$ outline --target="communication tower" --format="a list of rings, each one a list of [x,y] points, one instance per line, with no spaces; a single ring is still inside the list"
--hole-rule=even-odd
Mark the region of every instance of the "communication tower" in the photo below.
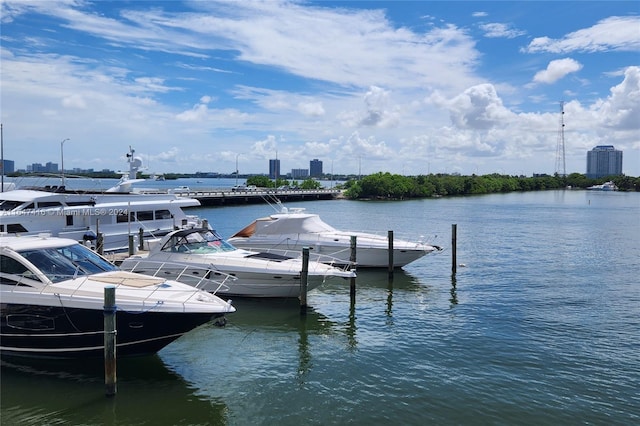
[[[565,149],[564,130],[565,125],[564,122],[564,107],[563,109],[564,102],[560,101],[560,112],[561,110],[557,142],[556,157],[555,169],[555,173],[560,176],[565,177],[566,175]]]

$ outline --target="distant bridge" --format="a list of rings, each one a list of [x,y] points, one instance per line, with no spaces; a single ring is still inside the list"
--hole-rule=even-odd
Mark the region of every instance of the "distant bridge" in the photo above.
[[[294,189],[283,190],[267,189],[259,189],[238,190],[234,191],[230,190],[198,190],[178,189],[170,191],[179,196],[191,198],[199,200],[202,206],[232,205],[243,204],[255,204],[264,203],[267,201],[273,202],[274,197],[283,202],[292,201],[328,200],[337,198],[342,195],[342,191],[338,189],[318,189],[314,190]]]

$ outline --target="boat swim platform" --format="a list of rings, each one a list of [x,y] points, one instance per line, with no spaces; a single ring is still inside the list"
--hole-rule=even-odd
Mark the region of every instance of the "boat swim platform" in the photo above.
[[[250,204],[260,204],[275,197],[283,202],[298,201],[329,200],[342,197],[342,191],[338,189],[297,190],[264,190],[259,189],[255,190],[245,190],[237,191],[225,190],[221,191],[193,190],[183,191],[174,194],[181,197],[198,199],[202,206],[216,206],[227,205]]]

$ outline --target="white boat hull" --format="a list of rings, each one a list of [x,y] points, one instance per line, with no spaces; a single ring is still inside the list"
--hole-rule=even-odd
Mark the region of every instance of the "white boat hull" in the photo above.
[[[441,248],[419,241],[393,240],[392,263],[389,248],[390,244],[387,236],[380,236],[372,233],[344,231],[336,229],[322,221],[317,214],[304,213],[302,208],[290,211],[285,209],[282,213],[273,214],[267,217],[257,219],[227,240],[232,245],[249,250],[290,250],[299,251],[306,247],[310,248],[315,256],[322,257],[323,262],[327,259],[335,264],[347,265],[354,264],[352,252],[352,241],[355,236],[355,265],[359,267],[374,268],[389,267],[390,262],[394,268],[399,268]]]
[[[267,251],[275,247],[292,251],[301,251],[305,247],[310,248],[312,256],[316,256],[333,261],[337,265],[351,265],[351,235],[335,235],[331,238],[316,236],[311,236],[306,239],[296,236],[289,238],[285,237],[277,241],[257,237],[249,239],[233,238],[227,240],[235,246],[249,250],[255,250]],[[356,260],[355,265],[359,267],[372,268],[389,267],[389,256],[388,241],[382,237],[376,241],[369,238],[356,236]],[[398,268],[406,265],[426,255],[434,250],[433,246],[417,243],[402,243],[400,245],[394,244],[393,255],[393,267]]]
[[[300,252],[296,252],[297,257],[284,256],[280,253],[264,253],[244,250],[231,246],[211,230],[193,229],[175,231],[168,235],[150,249],[149,253],[135,255],[123,260],[120,267],[128,271],[158,276],[166,277],[195,286],[202,290],[215,292],[227,296],[254,297],[298,297],[301,292],[303,263]],[[317,288],[327,280],[334,279],[342,280],[356,276],[354,271],[337,268],[312,259],[311,255],[307,267],[307,291]],[[222,280],[224,285],[221,289],[216,283]]]

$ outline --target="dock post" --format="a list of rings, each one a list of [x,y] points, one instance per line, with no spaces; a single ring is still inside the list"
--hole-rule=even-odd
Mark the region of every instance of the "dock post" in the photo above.
[[[116,315],[115,292],[115,285],[107,285],[104,289],[104,355],[105,377],[105,388],[106,396],[114,396],[117,390],[116,369]]]
[[[104,237],[102,233],[97,233],[96,244],[96,250],[98,254],[103,255],[104,251]]]
[[[389,278],[393,278],[394,268],[394,258],[393,254],[394,244],[394,234],[392,230],[388,230],[388,274]]]
[[[128,252],[129,256],[131,256],[135,254],[135,248],[134,235],[129,234],[128,237]]]
[[[139,237],[139,244],[138,248],[140,251],[144,250],[144,230],[141,226],[139,229],[138,239]]]
[[[357,236],[351,236],[350,243],[350,261],[352,265],[356,265],[357,243]],[[356,291],[356,278],[351,276],[350,283],[350,295],[352,299],[355,297]]]
[[[456,250],[458,249],[456,248],[457,242],[457,224],[452,224],[452,273],[455,274],[456,272],[457,258],[456,260],[457,255]]]
[[[300,302],[300,308],[301,314],[306,314],[307,304],[308,278],[309,252],[309,247],[303,247],[303,260],[301,276]]]

